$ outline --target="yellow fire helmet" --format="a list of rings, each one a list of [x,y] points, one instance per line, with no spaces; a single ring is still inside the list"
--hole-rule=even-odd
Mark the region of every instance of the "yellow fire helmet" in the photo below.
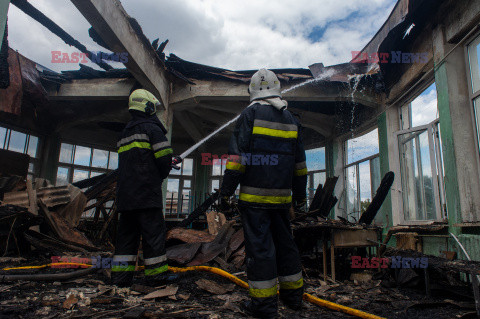
[[[156,113],[157,107],[161,105],[158,99],[150,92],[144,89],[137,89],[130,94],[129,101],[129,110],[136,110],[147,113],[147,114],[152,115]]]

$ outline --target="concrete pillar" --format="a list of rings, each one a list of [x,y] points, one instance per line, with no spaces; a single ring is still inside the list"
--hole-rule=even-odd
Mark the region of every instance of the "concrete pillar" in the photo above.
[[[384,112],[378,117],[377,121],[379,140],[379,149],[380,167],[381,177],[385,176],[386,173],[394,169],[395,165],[390,165],[390,159],[395,156],[393,147],[393,131],[399,128],[394,124],[398,122],[398,117],[395,116],[396,110],[394,107]],[[383,228],[384,232],[387,232],[389,227],[393,226],[393,220],[392,193],[396,187],[394,183],[391,190],[387,196],[378,214],[382,215],[386,227]],[[400,174],[395,173],[395,182],[399,182],[401,178]],[[395,212],[398,216],[400,212],[397,206]],[[394,196],[399,196],[398,191]]]
[[[8,11],[10,0],[4,0],[0,2],[0,45],[3,41],[3,38],[5,30],[6,23],[8,14]]]
[[[58,134],[52,134],[47,136],[42,139],[41,148],[41,152],[39,177],[49,180],[53,184],[55,183],[61,143]]]
[[[480,203],[480,176],[477,161],[478,154],[475,147],[475,129],[472,117],[471,103],[469,99],[467,65],[463,46],[457,47],[447,58],[443,63],[439,64],[453,46],[445,41],[444,28],[440,25],[434,29],[433,34],[434,60],[436,69],[435,78],[437,89],[439,116],[441,128],[441,137],[443,148],[446,195],[449,225],[461,222],[479,221]],[[460,229],[452,229],[458,232]]]
[[[164,123],[167,130],[167,134],[166,135],[167,139],[171,142],[173,126],[173,111],[169,108],[166,110],[157,111],[157,117]],[[166,207],[167,185],[168,183],[168,178],[163,181],[162,185],[163,207]],[[175,149],[173,149],[174,153],[174,155],[179,155],[175,153]],[[165,215],[165,211],[164,209],[164,213]]]

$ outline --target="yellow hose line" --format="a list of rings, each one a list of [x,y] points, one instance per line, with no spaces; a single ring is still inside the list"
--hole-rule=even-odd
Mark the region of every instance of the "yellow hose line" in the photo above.
[[[215,267],[203,266],[197,266],[178,268],[180,267],[173,267],[169,266],[169,270],[175,273],[179,273],[191,271],[196,271],[198,270],[211,272],[217,274],[226,278],[243,288],[248,289],[249,285],[245,282],[240,279],[221,269]]]
[[[43,265],[35,266],[26,266],[18,267],[4,268],[2,269],[3,271],[14,270],[36,269],[40,269],[50,267],[56,267],[61,268],[58,266],[67,266],[71,265],[76,266],[80,266],[86,268],[91,267],[93,266],[89,264],[77,263],[70,263],[67,262],[63,263],[52,263]]]
[[[382,317],[371,314],[352,308],[348,307],[321,299],[306,293],[303,294],[303,299],[313,304],[331,309],[337,311],[352,315],[360,318],[371,319],[386,319]]]
[[[331,309],[337,311],[352,315],[360,318],[371,319],[385,319],[385,318],[374,315],[352,308],[348,307],[321,299],[304,292],[303,299],[313,304]],[[230,280],[243,288],[248,289],[249,287],[247,283],[225,271],[215,267],[203,266],[183,267],[185,268],[171,267],[169,265],[169,270],[175,273],[179,273],[198,270],[211,272],[222,276]]]
[[[358,317],[368,319],[385,319],[385,318],[374,315],[355,309],[321,299],[306,293],[304,293],[303,298],[304,300],[316,305]],[[168,270],[174,273],[182,273],[192,271],[205,271],[217,274],[228,279],[243,288],[248,289],[249,285],[245,282],[229,273],[219,268],[206,266],[178,267],[173,267],[169,266]],[[8,268],[5,268],[1,270],[39,269],[51,266],[61,266],[72,265],[86,267],[92,267],[92,265],[79,263],[54,263],[38,266],[28,266]]]

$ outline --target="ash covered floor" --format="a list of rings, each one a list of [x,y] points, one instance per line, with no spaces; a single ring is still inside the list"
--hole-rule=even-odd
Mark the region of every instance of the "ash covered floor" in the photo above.
[[[153,288],[142,285],[142,278],[138,278],[137,283],[130,288],[119,288],[109,285],[105,272],[66,282],[13,282],[0,284],[0,318],[162,318],[248,318],[240,309],[241,303],[249,297],[246,290],[215,274],[196,272],[181,274],[179,278],[168,285]],[[363,283],[348,280],[335,283],[325,282],[315,277],[315,271],[311,272],[307,270],[305,279],[307,292],[320,298],[387,318],[475,318],[475,307],[471,298],[464,298],[459,294],[452,294],[448,297],[444,296],[427,297],[422,289],[396,288],[384,288],[386,280],[370,280]],[[351,316],[323,308],[304,302],[304,309],[300,312],[294,312],[280,305],[278,318],[351,318]],[[72,270],[44,269],[27,273],[65,272]],[[22,260],[21,264],[32,264],[33,260]],[[246,279],[244,274],[239,274],[242,281]],[[2,262],[2,268],[8,265]]]

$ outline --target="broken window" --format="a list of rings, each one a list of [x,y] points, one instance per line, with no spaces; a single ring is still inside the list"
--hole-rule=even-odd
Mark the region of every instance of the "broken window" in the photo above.
[[[402,186],[402,201],[403,213],[400,220],[407,223],[443,219],[446,215],[444,178],[442,148],[440,138],[440,124],[438,119],[437,96],[435,82],[410,103],[401,108],[401,122],[402,130],[395,133],[399,152],[399,167]]]
[[[180,165],[180,170],[172,169],[167,184],[166,208],[165,211],[166,217],[182,219],[192,211],[195,205],[194,200],[195,200],[193,190],[193,180],[194,160],[186,157]]]
[[[477,134],[477,149],[480,154],[480,35],[468,46],[468,50],[469,64],[471,84],[470,95],[471,101],[472,99],[474,117]]]
[[[69,183],[73,183],[85,179],[97,176],[118,168],[118,154],[115,152],[65,143],[61,143],[59,157],[59,161],[57,169],[56,186],[63,185]]]
[[[381,181],[380,173],[380,169],[378,135],[378,129],[375,129],[370,132],[359,137],[347,140],[346,145],[346,159],[345,172],[346,176],[345,191],[346,197],[345,208],[348,219],[354,221],[358,221],[361,215],[369,205]],[[375,222],[382,223],[382,216],[377,215]]]
[[[319,185],[320,184],[324,185],[326,178],[325,152],[325,148],[323,147],[306,151],[306,160],[308,172],[307,181],[307,190],[308,204],[310,204],[313,199],[316,190]]]
[[[0,148],[20,153],[28,154],[30,157],[30,162],[28,170],[28,178],[33,179],[37,174],[36,170],[38,165],[38,160],[39,156],[38,151],[39,138],[33,135],[20,132],[2,127],[0,127]]]

